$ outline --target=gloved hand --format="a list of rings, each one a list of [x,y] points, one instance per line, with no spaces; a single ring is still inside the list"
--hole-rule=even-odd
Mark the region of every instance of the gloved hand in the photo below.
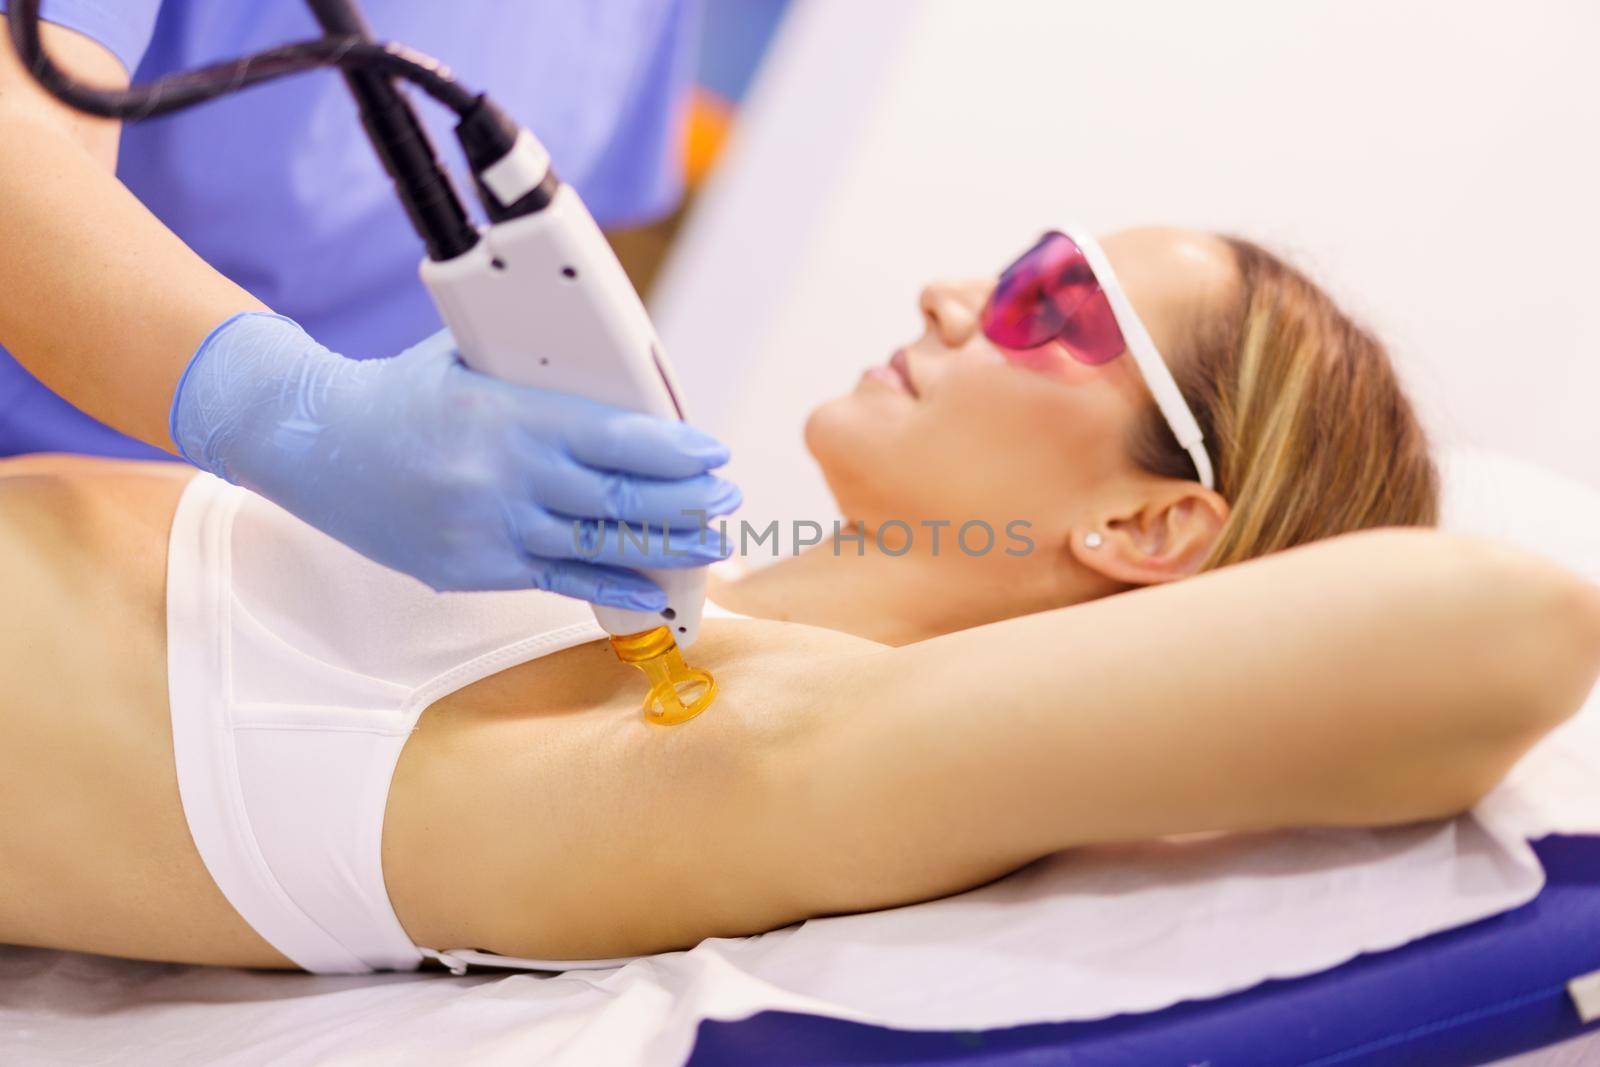
[[[173,440],[191,463],[264,496],[368,557],[442,590],[539,588],[629,610],[657,611],[667,603],[657,585],[630,569],[703,565],[724,557],[718,538],[701,528],[704,516],[726,514],[741,500],[735,486],[706,472],[727,461],[727,448],[689,425],[542,390],[510,385],[465,368],[446,330],[389,360],[355,361],[330,352],[288,318],[249,312],[226,320],[202,342],[175,390],[170,425]],[[641,523],[650,526],[648,550],[637,544]],[[618,537],[618,521],[629,524],[631,540]]]

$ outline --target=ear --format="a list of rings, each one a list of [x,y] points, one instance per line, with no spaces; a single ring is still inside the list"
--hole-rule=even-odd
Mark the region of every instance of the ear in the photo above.
[[[1171,581],[1194,574],[1210,552],[1230,511],[1226,499],[1194,482],[1161,481],[1152,492],[1117,509],[1102,513],[1098,520],[1072,529],[1070,549],[1075,559],[1087,568],[1123,584],[1146,585]],[[1092,540],[1098,540],[1098,547],[1089,547]]]

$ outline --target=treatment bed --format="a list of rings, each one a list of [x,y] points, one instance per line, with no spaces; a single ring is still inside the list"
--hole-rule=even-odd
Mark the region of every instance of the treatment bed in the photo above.
[[[766,1013],[738,1022],[702,1022],[691,1060],[692,1067],[730,1067],[757,1063],[772,1067],[808,1064],[992,1067],[1191,1065],[1218,1067],[1466,1067],[1590,1035],[1523,1064],[1600,1064],[1600,837],[1555,835],[1534,844],[1549,881],[1535,900],[1516,910],[1386,952],[1362,957],[1312,977],[1269,981],[1251,990],[1208,1001],[1180,1004],[1150,1015],[1126,1015],[1093,1022],[1030,1025],[990,1031],[910,1032],[800,1014]]]

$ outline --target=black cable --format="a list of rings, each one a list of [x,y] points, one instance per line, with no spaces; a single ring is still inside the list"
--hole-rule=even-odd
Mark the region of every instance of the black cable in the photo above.
[[[76,109],[101,117],[137,121],[190,107],[267,81],[323,67],[340,67],[356,99],[363,123],[413,225],[434,260],[452,259],[473,247],[479,238],[413,109],[388,78],[403,77],[463,117],[481,111],[481,97],[462,87],[439,61],[397,45],[372,42],[359,15],[346,0],[309,0],[314,12],[331,34],[322,38],[293,43],[122,89],[99,88],[78,82],[57,66],[43,49],[39,24],[39,0],[11,0],[8,11],[9,33],[24,66],[56,97]]]
[[[478,238],[419,118],[388,73],[369,68],[347,68],[340,70],[355,100],[360,119],[417,232],[423,236],[430,258],[439,261],[453,259],[472,248]],[[306,0],[325,34],[371,41],[371,32],[352,0]],[[468,107],[476,107],[476,99],[468,97]]]
[[[134,121],[178,110],[264,82],[322,67],[334,66],[347,70],[377,71],[407,80],[460,115],[471,109],[478,95],[458,84],[448,69],[435,59],[393,43],[374,42],[360,35],[346,34],[292,43],[123,89],[104,89],[78,83],[53,63],[42,47],[39,28],[39,0],[12,0],[7,9],[11,38],[25,66],[55,96],[79,110],[102,117]]]

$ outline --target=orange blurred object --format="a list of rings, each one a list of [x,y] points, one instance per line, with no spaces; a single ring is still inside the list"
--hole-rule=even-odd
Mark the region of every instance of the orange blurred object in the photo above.
[[[732,124],[734,105],[718,94],[702,86],[696,86],[691,95],[685,143],[685,175],[689,187],[697,186],[711,170],[720,154]]]

